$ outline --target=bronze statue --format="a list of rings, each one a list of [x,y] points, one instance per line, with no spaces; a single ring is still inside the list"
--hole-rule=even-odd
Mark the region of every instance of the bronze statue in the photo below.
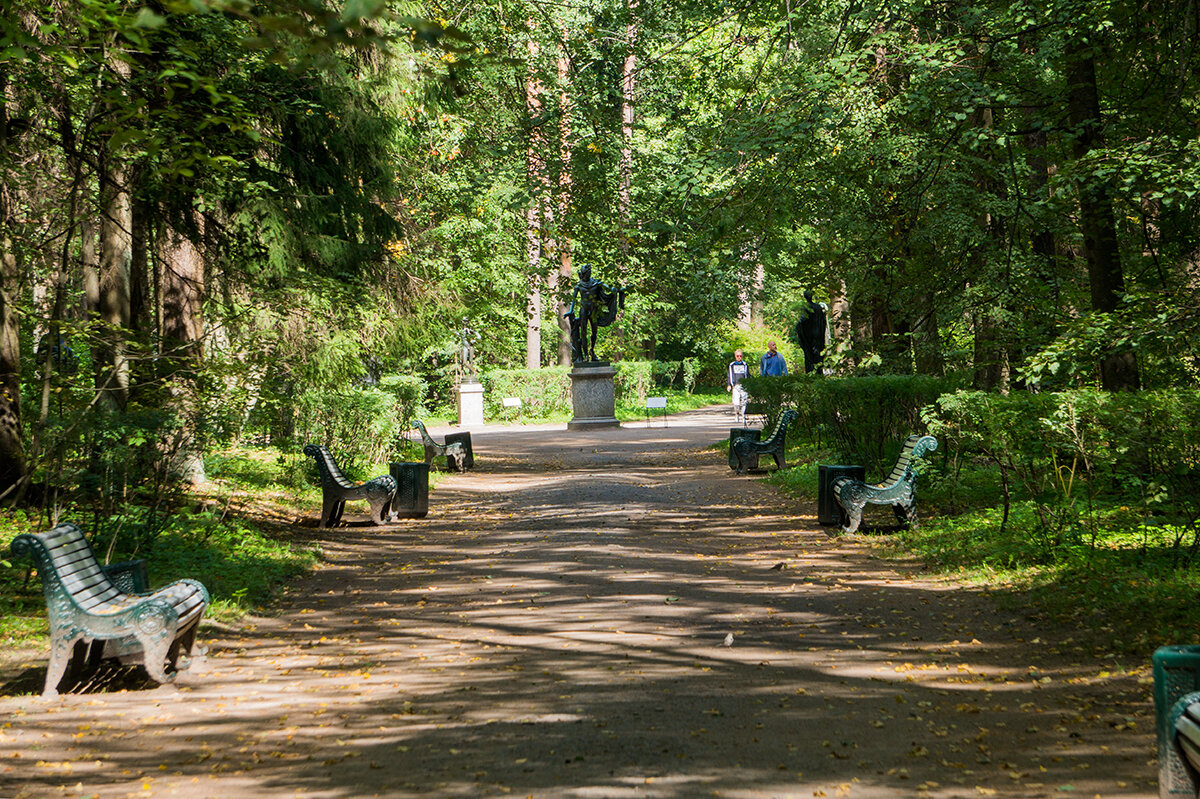
[[[564,316],[569,320],[573,363],[596,361],[595,346],[599,327],[610,325],[614,321],[619,310],[624,308],[625,287],[611,287],[592,277],[590,266],[582,265],[579,270],[579,279],[573,290],[571,306]],[[578,315],[575,309],[578,301]]]
[[[803,353],[806,373],[810,373],[819,368],[823,358],[823,352],[826,342],[826,313],[824,305],[813,300],[813,292],[807,289],[804,293],[805,301],[800,310],[800,316],[795,326],[796,339]]]

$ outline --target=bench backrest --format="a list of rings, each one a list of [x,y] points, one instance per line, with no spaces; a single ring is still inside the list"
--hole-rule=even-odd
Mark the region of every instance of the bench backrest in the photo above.
[[[321,476],[322,484],[344,488],[351,488],[356,485],[348,480],[344,475],[328,449],[323,445],[308,444],[303,450],[304,454],[314,458]]]
[[[784,411],[770,435],[765,439],[761,440],[761,444],[774,444],[777,437],[785,434],[787,426],[798,416],[797,412],[791,409]]]
[[[418,420],[414,420],[413,428],[420,431],[424,445],[436,449],[440,454],[444,448],[444,445],[439,444],[430,436],[422,422]]]
[[[932,436],[911,435],[906,440],[901,450],[898,460],[885,481],[881,485],[891,486],[903,481],[911,481],[915,474],[915,466],[912,462],[914,458],[919,458],[927,452],[937,449],[937,440]]]
[[[61,616],[75,608],[87,611],[110,602],[124,595],[106,575],[81,529],[72,523],[64,522],[47,532],[35,534],[23,534],[16,537],[11,546],[14,555],[28,557],[35,561],[40,574],[49,613],[53,616]]]

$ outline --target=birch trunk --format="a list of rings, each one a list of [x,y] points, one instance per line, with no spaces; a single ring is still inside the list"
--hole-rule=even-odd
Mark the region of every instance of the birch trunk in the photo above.
[[[530,201],[526,213],[527,263],[528,282],[526,300],[526,369],[539,369],[541,362],[542,287],[545,279],[542,273],[543,226],[542,213],[544,200],[545,166],[543,155],[545,141],[541,125],[536,122],[541,117],[543,86],[536,74],[536,62],[540,49],[537,43],[531,40],[527,44],[529,59],[526,92],[526,103],[530,129],[527,151],[527,179],[530,192]]]
[[[557,273],[551,270],[552,295],[555,299],[556,322],[559,330],[557,351],[559,365],[567,366],[571,364],[570,325],[565,316],[568,305],[563,287],[569,286],[572,272],[572,245],[566,231],[566,227],[572,196],[571,155],[571,133],[572,107],[569,95],[570,80],[569,61],[566,51],[566,40],[563,36],[560,40],[560,52],[557,64],[558,81],[560,90],[559,99],[560,122],[559,130],[560,169],[557,189],[558,257]]]

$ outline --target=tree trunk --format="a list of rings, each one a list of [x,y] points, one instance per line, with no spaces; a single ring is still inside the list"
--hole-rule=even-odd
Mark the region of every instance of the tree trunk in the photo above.
[[[103,391],[102,406],[112,410],[124,408],[128,398],[128,365],[125,348],[124,333],[129,323],[129,276],[131,249],[130,238],[131,223],[129,199],[125,184],[125,170],[116,158],[107,156],[103,159],[100,194],[101,202],[100,265],[97,297],[98,345],[95,365],[97,389]]]
[[[4,174],[0,183],[0,495],[10,491],[25,475],[25,454],[22,435],[20,397],[21,360],[18,318],[14,306],[18,294],[19,278],[18,263],[8,231],[11,221],[9,214],[9,176]],[[0,164],[7,164],[6,109],[0,105]],[[0,99],[5,94],[5,88],[0,77]]]
[[[530,200],[526,212],[527,260],[528,284],[526,302],[526,369],[540,369],[541,361],[542,288],[545,279],[542,273],[543,229],[542,220],[542,208],[547,199],[545,192],[546,187],[544,153],[545,138],[539,121],[541,114],[544,88],[537,76],[537,59],[540,49],[536,41],[530,40],[528,44],[529,61],[526,88],[526,104],[530,128],[527,152],[527,178],[530,194]]]
[[[836,352],[838,346],[844,342],[849,345],[852,341],[853,329],[850,314],[850,303],[847,294],[847,288],[844,278],[832,275],[835,266],[832,262],[829,266],[831,277],[828,284],[830,299],[829,322],[831,351]],[[852,359],[845,365],[854,366]],[[840,366],[838,371],[845,371],[845,366]]]
[[[81,242],[80,246],[83,287],[83,301],[82,306],[83,318],[90,319],[92,315],[98,313],[99,303],[99,257],[97,245],[98,228],[95,219],[89,216],[80,222]]]
[[[195,441],[194,418],[194,397],[196,371],[203,356],[203,318],[202,314],[205,280],[203,254],[189,237],[165,225],[158,238],[158,258],[161,270],[160,294],[162,309],[161,363],[163,367],[159,375],[165,379],[183,423],[179,438],[169,455],[173,457],[175,474],[196,485],[204,480],[203,460]],[[202,223],[197,219],[197,226],[202,238]]]
[[[619,271],[619,282],[624,282],[630,268],[630,243],[633,231],[632,214],[632,143],[635,108],[634,99],[636,88],[636,56],[635,49],[639,30],[635,20],[640,0],[626,0],[630,18],[626,27],[626,40],[627,52],[622,66],[621,139],[622,143],[618,166],[618,191],[617,206],[619,233],[619,251],[622,255]]]
[[[754,253],[755,265],[754,264],[753,282],[751,298],[751,323],[760,324],[764,322],[763,308],[764,304],[763,299],[765,287],[765,267],[761,259],[759,250],[756,246]]]
[[[161,295],[162,309],[162,334],[161,355],[167,367],[164,377],[195,369],[202,356],[203,319],[202,308],[205,281],[203,256],[191,239],[173,228],[164,227],[159,238],[159,258],[162,271]]]
[[[130,192],[134,197],[131,208],[130,308],[130,327],[135,333],[149,335],[155,328],[150,298],[149,261],[149,219],[150,209],[146,201],[136,198],[136,192]]]
[[[555,301],[556,320],[559,329],[558,344],[558,363],[562,366],[570,366],[571,360],[570,325],[565,316],[568,306],[565,292],[559,289],[569,286],[572,272],[572,245],[566,231],[567,222],[572,196],[571,155],[571,135],[572,108],[569,95],[570,78],[565,36],[560,39],[560,52],[557,67],[560,91],[559,102],[560,119],[559,132],[560,164],[557,201],[558,243],[559,261],[557,275],[552,272],[552,290]]]
[[[1109,187],[1103,179],[1092,177],[1081,182],[1079,190],[1080,218],[1084,254],[1088,268],[1092,308],[1097,311],[1112,312],[1117,308],[1124,290],[1123,272],[1118,243],[1113,203]],[[1076,159],[1086,158],[1092,150],[1104,147],[1102,123],[1094,55],[1083,44],[1075,43],[1068,54],[1068,112],[1070,124],[1075,131],[1073,148]],[[1100,363],[1102,386],[1108,390],[1136,390],[1141,382],[1135,354],[1131,351],[1106,355]]]
[[[100,227],[100,265],[96,311],[98,347],[95,362],[95,378],[97,389],[102,391],[102,406],[111,410],[124,408],[128,400],[129,374],[125,337],[129,324],[129,284],[131,252],[131,207],[128,186],[129,169],[117,151],[102,145],[99,165]],[[105,83],[117,84],[114,89],[122,87],[129,80],[130,64],[114,57],[108,57],[109,76]]]

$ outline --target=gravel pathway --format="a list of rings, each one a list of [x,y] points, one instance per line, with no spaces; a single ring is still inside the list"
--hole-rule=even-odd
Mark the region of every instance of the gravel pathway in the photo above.
[[[566,433],[562,425],[475,430],[476,471],[447,477],[432,495],[429,518],[376,528],[352,502],[346,527],[321,533],[327,559],[314,574],[293,584],[272,612],[235,629],[209,627],[201,633],[210,653],[173,686],[40,697],[0,694],[0,797],[721,797],[1138,797],[1156,797],[1152,714],[1147,670],[1122,671],[1073,631],[1047,633],[973,589],[924,578],[904,564],[876,559],[854,538],[834,538],[815,524],[815,509],[728,470],[725,452],[710,445],[728,438],[729,414],[720,407],[600,432]]]

